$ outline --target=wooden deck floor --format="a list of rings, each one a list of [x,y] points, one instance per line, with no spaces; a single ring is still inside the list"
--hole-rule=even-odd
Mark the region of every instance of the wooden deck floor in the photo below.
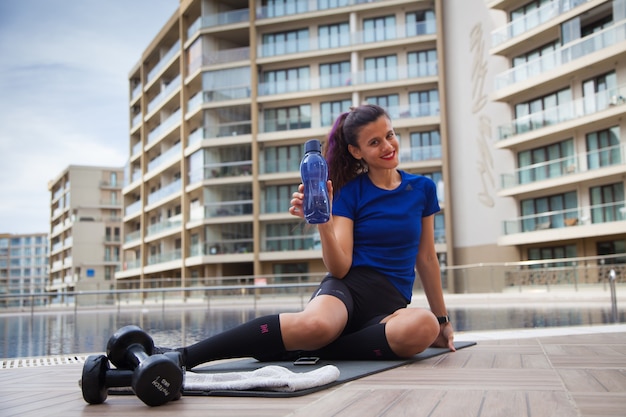
[[[362,417],[375,416],[456,416],[554,417],[563,416],[626,416],[626,332],[602,333],[516,339],[478,341],[478,345],[350,382],[333,388],[305,396],[292,398],[243,398],[187,397],[160,407],[149,408],[134,396],[110,396],[103,405],[89,405],[84,402],[77,384],[83,367],[81,363],[0,369],[0,416],[100,416],[104,415],[133,416],[201,416],[205,417],[326,416]]]

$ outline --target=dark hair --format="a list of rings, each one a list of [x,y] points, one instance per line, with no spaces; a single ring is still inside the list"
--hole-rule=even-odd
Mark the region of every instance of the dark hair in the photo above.
[[[332,181],[335,195],[338,193],[341,187],[361,173],[367,172],[368,168],[365,162],[354,158],[348,149],[348,145],[358,147],[357,139],[362,128],[366,125],[375,121],[384,116],[390,119],[388,114],[381,106],[370,104],[364,104],[353,108],[348,112],[343,113],[338,117],[329,133],[324,157],[327,161],[329,169],[329,179]]]

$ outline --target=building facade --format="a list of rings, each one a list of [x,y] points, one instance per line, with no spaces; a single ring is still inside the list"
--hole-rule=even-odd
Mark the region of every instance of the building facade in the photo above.
[[[620,141],[625,107],[622,103],[624,74],[623,0],[591,1],[377,0],[230,0],[183,0],[130,73],[130,135],[127,183],[123,189],[123,267],[115,278],[145,287],[167,278],[187,286],[235,277],[282,276],[284,280],[325,272],[314,230],[287,213],[290,197],[299,184],[298,168],[306,139],[317,138],[323,142],[334,120],[343,111],[364,102],[380,104],[388,109],[401,144],[401,169],[431,177],[437,183],[442,210],[435,218],[436,247],[442,266],[624,252],[624,151]],[[444,276],[448,291],[474,290],[480,287],[480,276],[473,282]],[[580,115],[576,110],[594,90],[595,110]],[[542,55],[554,52],[550,67]],[[573,113],[565,117],[566,101]],[[609,152],[612,163],[603,162]]]
[[[121,261],[122,191],[124,168],[70,165],[53,180],[49,182],[51,219],[49,265],[50,275],[46,290],[53,293],[61,293],[71,291],[107,290],[114,287],[114,273],[120,269]],[[88,303],[88,297],[81,297],[78,303]]]
[[[36,234],[0,234],[0,295],[7,296],[0,299],[0,307],[40,305],[43,301],[42,295],[44,294],[48,278],[48,235],[44,233]],[[29,295],[35,296],[30,299]]]

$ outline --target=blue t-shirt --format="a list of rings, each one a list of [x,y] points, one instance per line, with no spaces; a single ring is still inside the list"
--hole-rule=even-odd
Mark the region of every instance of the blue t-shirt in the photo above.
[[[401,178],[401,185],[393,190],[380,189],[372,183],[367,174],[360,175],[342,187],[333,203],[333,215],[351,218],[354,223],[354,238],[352,267],[364,266],[372,268],[385,275],[407,300],[411,300],[412,290],[415,278],[415,266],[421,235],[422,218],[437,213],[439,209],[435,183],[427,177],[399,171]]]

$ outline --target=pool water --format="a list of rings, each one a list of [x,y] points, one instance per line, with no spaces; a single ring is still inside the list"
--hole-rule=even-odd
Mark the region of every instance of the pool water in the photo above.
[[[152,336],[156,345],[177,347],[191,344],[256,317],[286,311],[268,308],[258,309],[194,309],[190,310],[154,308],[130,311],[89,311],[24,314],[0,315],[0,358],[11,358],[104,352],[109,338],[118,328],[131,324],[139,325]],[[626,323],[626,310],[620,310],[615,318],[610,308],[497,308],[449,309],[449,315],[456,331],[479,331],[590,325],[601,325],[611,323]]]

